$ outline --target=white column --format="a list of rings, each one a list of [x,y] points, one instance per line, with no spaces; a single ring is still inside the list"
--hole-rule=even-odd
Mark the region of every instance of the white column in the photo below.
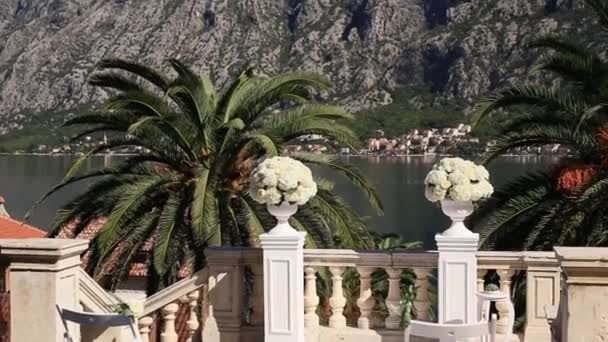
[[[306,233],[297,231],[293,228],[286,229],[287,220],[283,220],[280,230],[276,228],[267,233],[260,236],[261,245],[263,250],[264,292],[265,342],[304,342],[304,274],[303,247]]]
[[[435,236],[439,252],[438,269],[438,306],[439,322],[443,323],[447,321],[460,320],[466,323],[474,323],[477,319],[477,299],[476,295],[477,279],[477,265],[476,252],[478,248],[479,234],[469,233],[461,236],[444,236],[440,234]]]
[[[11,341],[28,342],[48,341],[53,342],[63,342],[66,329],[58,311],[57,306],[80,311],[79,293],[80,254],[84,252],[88,245],[88,241],[84,240],[64,239],[2,239],[0,243],[0,253],[3,258],[7,259],[10,265],[9,283],[10,289],[10,321]],[[80,328],[70,323],[67,327],[70,335],[74,341],[80,341]]]

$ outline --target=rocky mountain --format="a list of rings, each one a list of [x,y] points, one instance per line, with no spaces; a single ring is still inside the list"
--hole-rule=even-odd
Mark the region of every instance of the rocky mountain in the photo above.
[[[193,64],[196,69],[209,73],[218,82],[224,82],[247,62],[255,63],[268,75],[296,69],[320,72],[331,78],[336,87],[332,97],[356,111],[392,102],[391,93],[403,87],[418,86],[431,91],[435,102],[458,100],[468,103],[504,84],[524,77],[536,56],[523,46],[534,35],[546,32],[581,31],[593,26],[579,0],[0,0],[0,133],[15,130],[33,121],[36,113],[45,113],[99,101],[108,94],[86,85],[86,79],[97,61],[106,57],[121,57],[163,68],[163,58],[176,57]]]

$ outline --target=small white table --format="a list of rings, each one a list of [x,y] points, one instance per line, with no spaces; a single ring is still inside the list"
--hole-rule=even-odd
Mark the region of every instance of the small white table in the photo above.
[[[478,302],[478,306],[479,320],[487,321],[490,317],[490,303],[495,302],[504,302],[506,303],[509,314],[507,318],[507,325],[508,325],[504,341],[509,342],[511,337],[514,324],[515,313],[513,304],[508,294],[498,291],[493,291],[489,292],[477,292]]]

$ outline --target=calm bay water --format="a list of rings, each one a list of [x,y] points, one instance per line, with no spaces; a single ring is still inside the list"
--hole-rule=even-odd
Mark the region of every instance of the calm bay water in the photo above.
[[[447,220],[441,213],[437,206],[424,200],[423,181],[425,176],[437,159],[431,156],[421,157],[383,158],[377,157],[363,158],[345,157],[345,160],[357,166],[362,172],[376,187],[382,199],[385,209],[384,216],[376,216],[360,192],[350,186],[345,178],[337,177],[325,170],[313,170],[317,173],[336,182],[336,191],[344,197],[356,209],[365,216],[372,230],[385,233],[393,232],[401,234],[404,239],[424,241],[428,247],[432,243],[434,234],[447,226]],[[21,219],[35,201],[60,180],[73,161],[75,157],[58,156],[1,155],[0,160],[0,193],[7,201],[6,207],[13,217]],[[556,161],[552,157],[505,157],[497,160],[490,167],[493,183],[498,186],[527,171],[548,168]],[[53,218],[55,211],[72,198],[82,192],[86,185],[77,185],[65,189],[49,199],[35,211],[30,221],[38,227],[47,227]],[[90,170],[100,168],[111,163],[114,157],[92,157],[85,167]]]

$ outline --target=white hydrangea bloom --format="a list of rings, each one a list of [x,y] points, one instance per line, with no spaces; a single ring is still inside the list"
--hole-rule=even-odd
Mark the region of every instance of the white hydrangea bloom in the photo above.
[[[469,185],[463,184],[461,185],[457,185],[451,188],[449,192],[449,197],[451,200],[458,201],[468,201],[472,200],[472,187]]]
[[[433,202],[437,202],[444,199],[446,195],[447,191],[439,187],[427,187],[425,191],[425,196],[429,201]]]
[[[454,185],[459,185],[464,184],[464,183],[469,181],[463,172],[459,170],[455,170],[455,171],[449,174],[447,178],[450,183]]]
[[[485,167],[476,164],[470,161],[459,158],[445,158],[438,162],[429,173],[425,179],[425,195],[428,200],[435,202],[447,199],[461,201],[477,201],[481,199],[490,197],[494,190],[489,181],[489,173]]]
[[[448,180],[447,179],[438,184],[439,187],[445,190],[449,189],[452,185],[452,183]]]
[[[265,160],[256,167],[251,176],[249,192],[253,199],[260,203],[278,205],[285,201],[294,204],[303,205],[316,195],[317,187],[309,168],[299,161],[286,157],[274,157]]]
[[[484,166],[478,165],[476,167],[476,171],[478,176],[480,180],[489,180],[489,176],[490,176],[488,171]]]
[[[425,184],[429,184],[438,185],[447,180],[448,180],[448,176],[446,172],[438,170],[431,170],[427,175],[425,180]]]

